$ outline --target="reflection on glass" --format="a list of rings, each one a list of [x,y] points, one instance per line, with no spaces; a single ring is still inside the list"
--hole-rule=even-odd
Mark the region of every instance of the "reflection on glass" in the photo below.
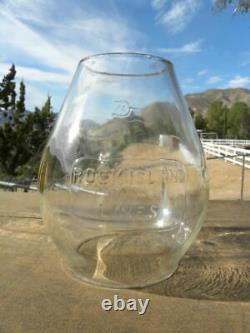
[[[207,200],[207,189],[206,170],[201,146],[185,103],[177,83],[171,63],[158,57],[139,54],[114,53],[94,56],[81,60],[43,156],[40,171],[40,186],[43,193],[43,213],[52,237],[62,254],[66,265],[76,276],[85,281],[109,287],[140,287],[157,282],[170,276],[176,269],[179,261],[192,243],[200,228],[204,217]]]

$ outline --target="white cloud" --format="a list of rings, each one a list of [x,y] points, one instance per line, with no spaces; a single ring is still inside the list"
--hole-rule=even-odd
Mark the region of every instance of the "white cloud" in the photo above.
[[[7,48],[36,61],[40,65],[44,65],[67,72],[72,73],[76,67],[78,61],[87,55],[100,52],[109,51],[125,50],[133,46],[137,38],[142,37],[134,28],[129,26],[122,18],[117,15],[109,16],[99,11],[89,9],[87,6],[80,6],[73,2],[70,3],[64,2],[64,12],[62,18],[58,13],[58,4],[56,0],[49,1],[41,0],[5,0],[0,6],[0,47]]]
[[[204,69],[200,71],[196,74],[199,76],[203,76],[207,74],[208,70],[206,69]]]
[[[229,81],[229,87],[235,88],[240,87],[246,87],[250,85],[250,76],[246,76],[236,75],[234,78]]]
[[[158,21],[163,24],[173,33],[182,32],[193,19],[197,13],[200,8],[201,4],[201,0],[178,0],[172,2],[171,7],[166,10],[163,14],[158,17]]]
[[[151,3],[151,4],[153,8],[153,9],[158,10],[160,10],[165,4],[167,0],[152,0]]]
[[[54,6],[53,1],[41,0],[2,0],[4,7],[9,10],[8,11],[13,13],[16,17],[22,20],[28,21],[40,24],[42,24],[45,20],[48,24],[49,17],[51,12],[54,8]]]
[[[201,52],[201,47],[202,41],[200,40],[192,42],[191,42],[184,45],[180,47],[176,48],[159,48],[158,51],[171,54],[190,54],[194,53]]]
[[[133,49],[138,40],[145,38],[134,27],[130,25],[114,10],[111,15],[102,11],[102,9],[91,7],[91,0],[89,3],[78,1],[66,1],[62,0],[59,5],[57,0],[0,0],[0,48],[4,51],[0,70],[2,74],[8,70],[6,63],[9,61],[15,63],[17,68],[17,76],[22,79],[32,81],[43,82],[45,91],[49,84],[64,84],[68,82],[74,71],[80,59],[90,54],[110,51],[125,51]],[[33,91],[38,97],[38,92],[34,90]],[[28,97],[26,102],[29,103]]]
[[[212,76],[208,79],[207,83],[210,84],[215,84],[221,82],[223,79],[219,76]]]
[[[41,107],[45,102],[48,95],[48,92],[41,89],[35,87],[35,86],[28,83],[28,85],[26,82],[26,100],[28,100],[29,101],[28,110],[32,111],[36,107]]]
[[[47,82],[61,84],[67,84],[70,82],[71,76],[67,74],[63,74],[54,72],[44,71],[35,68],[31,68],[17,65],[16,68],[17,74],[16,72],[16,77],[20,79],[31,81],[43,82]],[[0,63],[0,74],[3,75],[7,73],[11,65],[3,63]]]
[[[242,52],[240,55],[242,60],[241,61],[240,65],[244,67],[244,66],[248,66],[250,63],[250,51],[244,51],[246,52]]]
[[[194,82],[194,79],[192,78],[186,78],[182,80],[183,84],[190,84]]]
[[[6,11],[2,9],[0,13],[1,20],[0,29],[0,37],[1,43],[7,47],[15,48],[15,51],[18,52],[18,51],[32,59],[38,61],[42,65],[46,65],[50,67],[55,68],[62,69],[66,71],[72,72],[75,66],[75,62],[73,57],[68,54],[65,46],[63,47],[54,41],[45,38],[40,34],[35,31],[27,25],[23,23],[18,19]],[[11,39],[10,36],[15,36]]]

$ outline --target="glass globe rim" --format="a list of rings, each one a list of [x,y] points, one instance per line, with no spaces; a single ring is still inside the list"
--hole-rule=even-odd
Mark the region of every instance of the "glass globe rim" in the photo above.
[[[167,72],[169,66],[173,68],[173,64],[170,60],[160,56],[149,53],[133,52],[106,52],[102,53],[98,53],[86,56],[79,61],[79,66],[83,66],[90,72],[97,74],[109,76],[122,77],[144,77],[161,75]],[[92,68],[88,65],[88,61],[100,58],[109,57],[119,57],[118,56],[125,57],[123,56],[130,57],[136,57],[142,59],[142,60],[146,59],[155,60],[163,67],[159,70],[146,72],[147,73],[125,73],[112,71],[107,71],[97,70]]]

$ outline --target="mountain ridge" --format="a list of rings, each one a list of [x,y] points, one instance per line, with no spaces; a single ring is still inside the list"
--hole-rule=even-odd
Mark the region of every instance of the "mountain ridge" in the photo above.
[[[233,104],[238,101],[244,102],[250,106],[250,89],[242,88],[229,88],[225,89],[210,89],[203,92],[187,94],[185,96],[188,106],[195,111],[202,112],[206,111],[210,103],[217,100],[221,100],[225,105],[230,107]]]

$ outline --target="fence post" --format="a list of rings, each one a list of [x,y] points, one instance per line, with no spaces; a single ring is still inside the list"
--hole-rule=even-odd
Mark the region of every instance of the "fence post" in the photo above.
[[[243,200],[244,192],[244,186],[245,170],[245,155],[243,155],[242,158],[242,165],[241,180],[241,200]]]

